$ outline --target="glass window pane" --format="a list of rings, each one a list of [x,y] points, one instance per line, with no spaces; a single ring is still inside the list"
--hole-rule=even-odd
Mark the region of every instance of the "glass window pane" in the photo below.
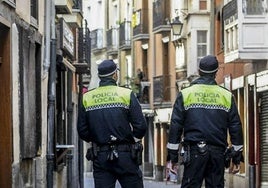
[[[197,31],[197,62],[199,62],[200,58],[205,57],[203,56],[207,55],[207,31],[205,30],[203,31]]]
[[[247,15],[257,15],[266,14],[267,12],[267,0],[243,0],[242,4],[243,8],[243,12]]]
[[[197,48],[197,55],[198,57],[202,57],[206,55],[207,55],[207,45],[198,45]]]
[[[207,10],[207,0],[200,0],[199,3],[199,9],[202,10]]]
[[[207,36],[207,31],[197,31],[197,42],[200,43],[206,43],[207,42],[207,38],[206,34]]]
[[[31,0],[31,16],[36,19],[38,18],[38,9],[37,4],[38,6],[38,0]]]

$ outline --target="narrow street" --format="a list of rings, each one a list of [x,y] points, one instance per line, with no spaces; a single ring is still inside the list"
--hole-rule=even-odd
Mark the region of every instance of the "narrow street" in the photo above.
[[[166,182],[162,181],[161,182],[148,179],[145,179],[144,182],[144,188],[180,188],[180,185],[176,184],[166,184]],[[89,174],[85,175],[84,182],[84,188],[94,188],[94,181],[92,175],[92,173],[87,173]],[[116,188],[121,188],[120,184],[117,181]]]
[[[143,148],[141,157],[145,188],[182,188],[183,167],[180,168],[178,184],[166,183],[163,178],[170,149],[175,151],[182,137],[192,143],[204,142],[217,150],[226,145],[239,149],[239,156],[235,151],[230,168],[225,169],[224,180],[225,188],[268,188],[268,34],[268,0],[105,0],[1,0],[0,6],[0,147],[4,154],[0,155],[0,188],[21,188],[30,187],[53,188],[95,188],[92,169],[85,156],[88,149],[94,142],[106,148],[116,136],[119,145],[128,145],[138,138],[142,143],[135,152]],[[239,173],[233,174],[233,163],[241,159],[242,154]],[[112,68],[98,66],[105,60],[113,62]],[[200,61],[207,56],[213,56],[213,64],[209,61]],[[197,158],[196,163],[203,165],[207,164]],[[129,147],[122,146],[124,152],[133,149]],[[116,86],[112,92],[108,83]],[[127,160],[121,163],[127,166],[131,162]],[[195,111],[206,112],[195,115]],[[208,85],[203,91],[201,85]],[[122,187],[117,183],[116,188]],[[195,134],[187,136],[190,132]],[[203,172],[197,167],[198,172]],[[119,109],[119,113],[113,113]]]
[[[155,181],[151,179],[147,178],[145,178],[144,181],[144,188],[179,188],[181,187],[180,184],[174,184],[169,182],[168,184],[164,181]],[[231,179],[228,174],[225,174],[225,188],[234,188],[232,187],[240,188],[244,188],[245,186],[242,181],[237,180],[237,182],[241,182],[240,183],[234,184],[235,183],[231,181],[232,177]],[[94,188],[94,182],[92,172],[88,173],[84,176],[84,188]],[[120,184],[117,182],[115,188],[121,188]],[[204,188],[205,187],[203,183],[203,185],[202,188]]]

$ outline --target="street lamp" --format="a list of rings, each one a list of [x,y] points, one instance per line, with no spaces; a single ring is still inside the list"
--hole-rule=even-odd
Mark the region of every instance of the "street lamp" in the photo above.
[[[173,35],[181,35],[182,30],[183,26],[183,23],[179,20],[179,16],[176,16],[178,17],[174,17],[176,18],[172,20],[174,21],[170,23],[171,27],[172,27]]]

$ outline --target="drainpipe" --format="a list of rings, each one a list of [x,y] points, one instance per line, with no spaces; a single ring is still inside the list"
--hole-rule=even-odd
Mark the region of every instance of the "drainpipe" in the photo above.
[[[53,188],[53,182],[54,160],[54,140],[55,118],[55,110],[56,88],[55,86],[56,82],[56,47],[55,26],[55,4],[54,0],[51,0],[51,2],[47,4],[47,8],[49,5],[52,6],[48,8],[51,10],[47,15],[51,15],[50,20],[51,31],[50,52],[51,54],[50,59],[51,63],[50,64],[46,64],[45,70],[49,69],[48,91],[48,115],[47,136],[47,188]],[[46,22],[47,26],[50,24]]]
[[[72,143],[72,139],[73,117],[73,112],[72,93],[72,84],[73,74],[71,70],[68,70],[68,74],[67,89],[67,117],[68,121],[67,126],[67,141],[68,145],[71,145]],[[67,174],[67,188],[73,188],[72,165],[73,155],[72,150],[70,150],[67,155],[66,158],[68,167]]]
[[[215,54],[215,1],[213,0],[209,3],[211,3],[210,8],[210,54]]]
[[[43,66],[43,77],[45,78],[47,75],[50,64],[50,49],[51,29],[50,24],[51,16],[50,18],[51,8],[51,0],[47,0],[46,2],[46,6],[45,23],[45,56]]]
[[[79,166],[79,178],[80,188],[84,188],[84,157],[83,159],[84,155],[83,148],[84,148],[83,146],[83,142],[79,137],[78,144],[79,160],[78,162]],[[78,81],[79,79],[79,89],[78,104],[79,108],[82,104],[82,97],[83,93],[82,92],[83,88],[83,84],[82,80],[83,78],[81,72],[79,75]]]

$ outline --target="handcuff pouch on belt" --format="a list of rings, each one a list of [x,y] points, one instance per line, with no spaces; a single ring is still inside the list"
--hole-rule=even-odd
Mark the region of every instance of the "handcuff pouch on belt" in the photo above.
[[[115,145],[110,145],[109,154],[108,152],[107,160],[109,161],[113,161],[117,160],[119,156],[118,157],[118,152]]]
[[[198,151],[201,155],[205,155],[206,154],[208,150],[208,146],[205,141],[201,141],[196,144],[198,149]]]
[[[131,150],[131,154],[132,158],[136,163],[137,165],[141,165],[142,163],[142,157],[143,147],[142,143],[138,142],[136,142],[136,143],[132,145]]]

